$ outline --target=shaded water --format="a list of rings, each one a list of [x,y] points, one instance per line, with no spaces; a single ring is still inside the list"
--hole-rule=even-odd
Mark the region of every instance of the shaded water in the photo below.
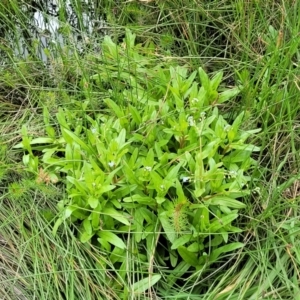
[[[97,7],[97,1],[88,0],[76,1],[68,0],[64,1],[58,0],[45,0],[43,1],[32,1],[27,3],[23,3],[18,7],[9,10],[7,6],[3,9],[8,13],[6,15],[7,19],[0,20],[0,31],[3,46],[1,56],[5,57],[9,48],[10,55],[24,58],[30,55],[47,63],[49,53],[53,54],[56,50],[70,45],[68,52],[71,48],[81,52],[87,47],[91,47],[97,49],[97,40],[107,34],[107,26],[100,7]],[[90,36],[93,36],[93,43],[91,43]]]

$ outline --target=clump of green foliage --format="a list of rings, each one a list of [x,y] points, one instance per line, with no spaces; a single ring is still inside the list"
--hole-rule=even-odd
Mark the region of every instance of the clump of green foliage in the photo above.
[[[161,279],[162,268],[168,267],[175,271],[167,280],[169,287],[180,277],[193,270],[204,270],[224,254],[243,247],[243,243],[231,239],[232,235],[242,230],[233,225],[239,215],[239,211],[244,208],[243,198],[251,193],[247,185],[250,180],[249,172],[256,162],[251,158],[252,152],[260,149],[247,143],[247,139],[259,130],[244,131],[241,127],[245,114],[238,115],[233,123],[229,124],[221,114],[218,107],[238,94],[241,87],[219,90],[222,79],[222,72],[217,73],[213,78],[209,78],[202,68],[192,71],[169,60],[159,60],[153,46],[145,47],[135,44],[135,35],[127,30],[123,45],[116,45],[109,37],[104,37],[97,73],[81,81],[86,97],[85,101],[74,103],[74,109],[60,107],[56,115],[57,121],[55,127],[46,105],[43,112],[46,136],[30,137],[25,124],[22,129],[22,142],[17,146],[27,150],[22,159],[28,170],[35,175],[38,183],[54,184],[62,182],[66,191],[58,205],[60,213],[52,230],[56,235],[60,225],[66,223],[77,228],[78,237],[82,243],[92,243],[108,254],[115,267],[117,279],[129,280],[128,276],[137,279],[137,275],[128,271],[130,254],[136,258],[142,271],[132,288],[135,294],[142,293]],[[97,111],[90,111],[93,84],[107,94]]]

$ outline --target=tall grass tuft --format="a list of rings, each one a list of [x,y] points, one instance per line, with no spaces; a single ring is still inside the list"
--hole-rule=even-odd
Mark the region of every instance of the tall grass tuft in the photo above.
[[[259,127],[263,130],[252,138],[251,143],[261,147],[261,152],[255,156],[259,163],[252,174],[250,186],[252,193],[246,200],[246,207],[234,225],[244,230],[235,237],[247,245],[212,266],[204,275],[200,270],[183,278],[180,270],[159,269],[162,279],[149,293],[135,295],[130,293],[134,284],[143,278],[145,267],[136,257],[128,255],[125,273],[132,274],[130,283],[115,269],[108,254],[91,245],[80,243],[73,233],[77,230],[64,224],[54,237],[52,233],[58,203],[65,194],[64,186],[39,184],[24,170],[21,153],[12,148],[21,141],[21,126],[26,124],[31,135],[44,134],[42,108],[47,105],[50,115],[50,122],[55,128],[55,115],[59,106],[81,110],[79,102],[89,97],[93,106],[93,111],[102,110],[101,101],[105,95],[95,86],[85,89],[81,84],[83,78],[87,78],[97,71],[94,46],[83,53],[78,50],[72,38],[63,8],[60,12],[61,27],[66,43],[62,45],[53,43],[47,51],[48,62],[46,66],[39,58],[37,50],[41,46],[28,25],[28,15],[24,12],[23,5],[33,8],[33,4],[14,0],[0,2],[0,26],[1,38],[0,49],[3,60],[0,70],[0,176],[1,183],[0,208],[0,298],[7,299],[212,299],[296,299],[300,298],[299,207],[300,184],[299,167],[300,128],[299,71],[300,44],[299,27],[300,2],[291,0],[271,1],[218,0],[134,1],[95,1],[95,9],[106,19],[108,30],[114,41],[121,41],[128,26],[136,35],[139,43],[153,45],[160,60],[171,59],[194,70],[201,66],[211,74],[224,70],[225,80],[221,90],[237,85],[242,87],[241,96],[219,108],[232,122],[241,111],[245,111],[244,129]],[[182,228],[185,216],[180,215],[175,202],[174,211],[174,221]],[[73,6],[78,16],[82,16],[84,6],[80,0],[73,0]],[[78,31],[83,30],[83,18],[79,19]],[[81,32],[93,43],[94,35]],[[23,56],[23,41],[28,49],[27,55]]]

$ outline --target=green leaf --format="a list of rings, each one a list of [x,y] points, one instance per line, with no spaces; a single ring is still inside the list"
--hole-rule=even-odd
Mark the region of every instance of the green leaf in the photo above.
[[[127,27],[125,30],[126,35],[125,33],[125,38],[126,48],[129,50],[134,48],[135,41],[136,35],[137,34],[133,34]]]
[[[223,72],[221,71],[217,73],[211,80],[211,86],[212,90],[215,90],[215,92],[218,88],[222,80],[223,76]]]
[[[22,141],[21,143],[19,143],[13,146],[12,148],[15,149],[25,149]]]
[[[127,184],[123,186],[114,191],[114,195],[115,195],[117,199],[119,199],[123,198],[132,192],[137,189],[138,186],[135,184],[129,185],[131,184]]]
[[[174,228],[171,224],[168,217],[166,216],[166,212],[159,214],[159,219],[161,223],[165,233],[170,242],[173,244],[176,239],[176,234]]]
[[[31,145],[38,144],[53,144],[55,140],[53,138],[45,137],[40,137],[38,138],[32,139],[30,143]]]
[[[217,101],[219,104],[223,103],[229,100],[234,97],[240,93],[240,89],[239,87],[235,87],[235,88],[230,89],[223,92],[219,94],[219,97]]]
[[[81,182],[73,177],[69,176],[66,177],[67,181],[68,181],[74,185],[75,185],[78,190],[79,191],[83,193],[84,194],[88,193],[87,192],[87,190],[85,184],[82,182]]]
[[[30,138],[28,136],[27,129],[26,125],[22,125],[21,133],[22,135],[22,144],[25,150],[27,150],[32,156],[32,153],[30,143]]]
[[[147,154],[147,157],[146,157],[144,165],[148,167],[151,167],[152,168],[154,164],[154,152],[152,147],[151,150],[150,148]]]
[[[92,168],[90,164],[85,161],[84,162],[82,169],[84,177],[84,178],[86,185],[91,193],[94,191],[94,187],[93,184],[95,180]]]
[[[208,157],[210,158],[214,156],[215,152],[216,152],[220,143],[220,139],[219,138],[215,138],[215,140],[207,144],[204,148],[201,154],[201,156],[202,160]]]
[[[135,165],[136,162],[139,154],[139,149],[136,147],[132,153],[130,158],[128,162],[128,166],[132,169],[134,169]]]
[[[175,268],[177,266],[178,262],[178,255],[177,251],[173,250],[170,250],[170,262],[172,267]]]
[[[239,128],[243,120],[244,116],[244,112],[242,112],[235,120],[230,128],[230,130],[228,132],[228,139],[230,143],[236,138]]]
[[[236,200],[229,197],[223,196],[214,196],[205,202],[210,205],[218,205],[225,206],[233,208],[240,209],[245,208],[246,206],[245,204],[241,202]]]
[[[186,202],[186,197],[183,191],[182,186],[178,179],[176,179],[176,196],[178,197],[178,201],[184,203]]]
[[[198,252],[204,249],[204,246],[202,242],[200,244],[200,241],[198,241],[193,243],[187,247],[187,250],[191,252],[200,253]]]
[[[71,216],[74,211],[78,209],[76,206],[68,206],[64,209],[62,219],[65,220]]]
[[[115,234],[109,231],[100,231],[99,233],[98,231],[98,236],[104,240],[105,240],[109,243],[117,247],[122,249],[126,249],[126,246],[122,239],[120,238]]]
[[[49,137],[54,138],[55,138],[55,132],[54,128],[50,125],[50,116],[47,106],[44,106],[43,109],[43,116],[46,132],[47,132]]]
[[[210,92],[211,88],[211,84],[210,80],[208,76],[202,68],[200,67],[198,70],[199,75],[201,83],[205,90],[205,91]]]
[[[65,114],[64,110],[60,107],[59,106],[58,113],[56,115],[58,121],[61,127],[66,129],[70,129],[68,124],[67,123],[65,118]]]
[[[124,113],[121,109],[113,100],[109,99],[104,99],[104,103],[110,108],[111,108],[111,111],[115,113],[118,118],[124,118]]]
[[[161,279],[161,275],[157,274],[155,274],[148,277],[136,282],[132,285],[133,293],[135,294],[139,294],[143,293],[149,289],[154,285]]]
[[[74,142],[75,142],[79,145],[90,154],[94,154],[95,151],[90,147],[75,134],[71,131],[67,129],[63,128],[61,128],[62,132],[64,132],[69,138],[70,139]]]
[[[65,157],[66,161],[71,162],[73,159],[73,152],[72,145],[68,143],[67,145],[66,143],[65,152]],[[44,159],[45,157],[47,155],[44,155]]]
[[[129,110],[134,121],[137,125],[140,125],[142,123],[142,119],[141,116],[136,108],[137,107],[135,107],[131,105],[129,105]]]
[[[126,255],[126,250],[118,248],[119,247],[114,247],[113,251],[111,252],[110,259],[111,263],[114,264],[117,262],[118,262],[122,263],[125,259],[124,258]]]
[[[177,247],[182,246],[184,245],[191,240],[192,236],[191,234],[186,234],[180,237],[181,238],[176,239],[172,245],[171,249],[173,250],[179,248]]]
[[[152,198],[147,196],[136,195],[132,195],[132,196],[124,198],[123,201],[126,202],[137,202],[141,204],[150,205],[154,205],[156,203],[155,199]]]
[[[135,241],[138,243],[142,240],[142,237],[144,229],[143,222],[144,224],[144,219],[143,215],[141,211],[141,208],[137,209],[136,210],[134,216],[134,224],[136,227],[136,232],[134,234]]]
[[[167,278],[169,286],[173,286],[178,279],[179,278],[185,274],[190,269],[191,265],[186,263],[185,261],[181,261],[175,268],[168,276]]]
[[[157,204],[159,204],[159,205],[166,201],[166,198],[162,197],[156,197],[155,199]]]
[[[115,185],[104,185],[100,187],[101,188],[97,190],[98,194],[102,194],[101,195],[105,193],[114,189],[115,187]]]
[[[178,248],[178,252],[180,256],[181,256],[184,261],[190,265],[195,267],[199,265],[198,259],[196,254],[191,252],[187,250],[187,248],[183,246],[179,246]]]
[[[103,210],[103,214],[106,214],[110,216],[116,220],[117,220],[123,224],[128,225],[130,225],[130,223],[126,217],[122,214],[113,208],[109,207]]]
[[[251,153],[250,151],[246,151],[234,150],[223,158],[223,162],[226,163],[230,163],[230,164],[234,163],[243,162],[247,160],[251,155]]]
[[[204,171],[204,166],[203,162],[202,155],[201,153],[197,153],[196,157],[195,172],[195,189],[194,193],[197,198],[201,196],[205,191],[205,183],[203,180],[205,169]]]
[[[231,149],[235,149],[247,151],[254,152],[258,152],[260,151],[260,147],[255,146],[250,144],[231,143],[230,146]]]
[[[88,235],[92,235],[93,231],[92,226],[90,220],[89,220],[86,218],[83,222],[82,224],[85,231]]]
[[[177,177],[177,175],[180,169],[183,164],[183,162],[184,161],[180,162],[174,167],[169,170],[167,176],[166,175],[165,180],[174,182],[174,181]]]
[[[216,218],[216,220],[211,223],[208,230],[210,233],[214,233],[218,231],[220,229],[224,227],[229,224],[238,217],[238,215],[237,213],[234,213],[230,214],[221,218]]]
[[[153,171],[151,171],[151,178],[155,188],[158,193],[161,194],[161,192],[163,192],[162,188],[163,182],[162,178],[160,176],[157,172]]]
[[[100,225],[100,212],[99,212],[96,210],[95,210],[91,213],[91,217],[92,225],[93,229],[99,229]]]
[[[63,219],[62,218],[58,218],[54,225],[52,230],[52,234],[55,236],[56,234],[58,229],[63,222]]]
[[[106,35],[105,34],[104,40],[102,45],[103,49],[102,49],[104,53],[106,59],[113,59],[118,61],[118,49],[117,45],[113,42],[110,36]]]
[[[133,185],[139,186],[140,182],[139,181],[136,177],[135,171],[134,173],[132,169],[126,162],[124,162],[123,169],[124,174],[126,177],[127,182]]]
[[[92,209],[94,209],[98,206],[99,202],[98,198],[91,196],[88,198],[88,203]]]
[[[240,248],[244,247],[244,244],[239,242],[235,242],[221,247],[217,249],[213,250],[210,256],[210,262],[212,262],[216,261],[219,256],[224,253],[233,251]]]
[[[156,222],[157,218],[157,216],[152,212],[144,206],[145,207],[140,207],[139,209],[147,223],[152,224],[150,223]]]
[[[90,234],[86,232],[83,232],[80,236],[80,240],[82,243],[86,243],[87,242],[92,238],[94,234]]]
[[[111,244],[107,242],[107,240],[101,238],[97,238],[97,240],[100,244],[106,251],[110,253],[111,251]]]
[[[30,154],[26,154],[28,155],[23,155],[23,156],[22,160],[24,165],[27,166],[29,164],[30,158],[31,157]]]
[[[126,130],[123,128],[119,134],[119,135],[116,139],[117,142],[120,149],[119,150],[124,146],[126,138]]]

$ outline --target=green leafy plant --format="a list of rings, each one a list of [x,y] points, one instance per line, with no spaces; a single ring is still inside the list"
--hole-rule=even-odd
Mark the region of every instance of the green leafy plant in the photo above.
[[[200,68],[192,73],[187,67],[175,65],[174,61],[159,61],[151,44],[148,48],[135,44],[135,36],[127,30],[124,43],[118,47],[108,36],[103,42],[99,70],[89,78],[82,79],[82,87],[86,92],[86,101],[76,104],[82,108],[76,111],[60,107],[56,115],[57,125],[51,124],[51,117],[46,106],[43,111],[46,137],[30,137],[24,125],[22,131],[22,141],[17,147],[27,150],[22,159],[28,170],[36,175],[38,181],[47,184],[64,183],[65,195],[58,205],[60,213],[53,228],[55,234],[62,223],[75,224],[78,228],[78,235],[81,242],[92,242],[108,253],[113,263],[119,266],[119,276],[124,280],[129,275],[125,272],[129,253],[145,264],[151,278],[143,278],[134,284],[132,292],[143,293],[146,281],[154,284],[160,279],[159,266],[172,268],[181,276],[191,269],[202,270],[206,266],[217,261],[221,255],[243,247],[243,243],[231,241],[231,234],[242,231],[232,223],[238,218],[240,210],[244,208],[243,198],[251,193],[247,185],[250,180],[249,173],[255,162],[251,157],[252,151],[259,151],[258,147],[247,143],[247,139],[260,130],[241,130],[244,114],[238,115],[233,123],[229,124],[219,111],[219,105],[237,95],[241,91],[239,87],[218,91],[222,80],[222,71],[211,78]],[[97,84],[108,96],[103,100],[101,112],[89,112],[90,83]],[[177,279],[170,275],[169,283]]]

